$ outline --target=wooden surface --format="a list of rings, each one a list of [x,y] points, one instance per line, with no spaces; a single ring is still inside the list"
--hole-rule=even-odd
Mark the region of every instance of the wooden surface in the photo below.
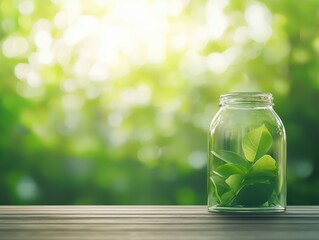
[[[287,213],[267,214],[225,214],[209,213],[206,206],[0,206],[0,239],[39,239],[43,240],[52,239],[164,239],[194,239],[198,240],[203,239],[295,239],[319,239],[319,206],[296,206],[288,207]]]

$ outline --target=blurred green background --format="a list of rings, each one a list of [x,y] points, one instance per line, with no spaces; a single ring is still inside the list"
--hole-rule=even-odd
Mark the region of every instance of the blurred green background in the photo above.
[[[317,0],[270,0],[266,1],[240,0],[233,1],[227,0],[108,0],[0,0],[0,204],[206,204],[206,162],[207,132],[211,120],[218,109],[219,94],[235,91],[262,91],[274,93],[275,109],[286,127],[288,139],[288,204],[319,204],[319,198],[319,56],[319,4]]]

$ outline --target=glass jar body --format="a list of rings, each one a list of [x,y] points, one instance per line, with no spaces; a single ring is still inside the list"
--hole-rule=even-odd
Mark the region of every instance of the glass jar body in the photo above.
[[[284,127],[280,119],[273,109],[272,104],[261,102],[234,102],[236,103],[222,105],[212,121],[209,132],[208,167],[208,207],[209,211],[242,212],[283,212],[286,208],[286,137]]]

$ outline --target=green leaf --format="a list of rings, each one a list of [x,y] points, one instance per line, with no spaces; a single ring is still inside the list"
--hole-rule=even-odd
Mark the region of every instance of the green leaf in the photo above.
[[[254,177],[246,176],[246,177],[243,182],[242,186],[251,185],[257,183],[261,183],[268,184],[272,183],[273,178],[265,177]]]
[[[255,162],[245,177],[239,188],[236,198],[236,203],[240,205],[249,206],[258,206],[263,204],[267,202],[271,196],[274,190],[275,186],[277,171],[276,162],[270,155],[265,155]]]
[[[268,200],[269,205],[273,205],[274,206],[280,203],[279,197],[277,193],[274,191],[271,196]]]
[[[225,180],[225,181],[230,188],[234,193],[238,190],[244,178],[244,176],[240,174],[235,174],[230,176]]]
[[[219,176],[210,176],[210,179],[213,185],[215,194],[216,196],[219,200],[221,203],[221,196],[226,192],[230,190],[229,186],[225,183],[225,179]]]
[[[223,177],[227,178],[231,175],[236,174],[245,174],[247,171],[247,169],[241,166],[235,165],[230,163],[226,163],[218,167],[214,170],[214,173]]]
[[[263,123],[263,125],[249,132],[244,136],[242,146],[244,154],[247,160],[253,162],[257,159],[258,159],[265,154],[266,154],[272,145],[273,141],[273,139],[269,131],[265,125]]]
[[[222,151],[214,152],[216,151],[211,151],[212,154],[219,159],[223,160],[225,162],[237,165],[246,168],[244,169],[249,169],[250,165],[245,159],[238,154],[234,152],[225,150],[220,150]]]
[[[221,196],[221,203],[219,204],[226,206],[224,205],[228,205],[233,201],[235,197],[235,193],[233,191],[229,191],[225,193]]]
[[[276,162],[270,155],[265,155],[262,157],[254,163],[247,175],[246,179],[253,178],[261,178],[265,177],[272,178],[276,176],[277,175],[277,171]]]
[[[242,187],[237,195],[236,200],[237,204],[245,206],[258,206],[263,204],[268,201],[272,194],[274,189],[274,184],[272,183],[253,183],[253,184]]]

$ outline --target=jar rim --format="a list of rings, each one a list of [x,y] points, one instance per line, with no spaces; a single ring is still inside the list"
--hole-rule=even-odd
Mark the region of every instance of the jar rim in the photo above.
[[[234,93],[230,93],[222,94],[220,97],[220,106],[233,105],[251,105],[251,104],[255,105],[268,106],[272,106],[273,104],[273,97],[271,93],[257,92],[232,92]]]

